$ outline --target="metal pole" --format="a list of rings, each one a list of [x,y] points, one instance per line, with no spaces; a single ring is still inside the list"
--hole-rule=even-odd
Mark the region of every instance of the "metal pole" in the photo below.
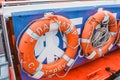
[[[11,53],[9,42],[7,29],[6,22],[6,20],[4,16],[2,14],[1,18],[2,24],[3,35],[5,47],[6,53],[7,58],[9,65],[10,66],[14,69],[12,58]],[[15,75],[12,76],[14,76],[14,80],[16,80],[16,79]],[[15,74],[14,70],[12,70],[13,74],[14,74]],[[1,11],[4,12],[4,10]],[[2,4],[2,6],[3,6],[3,5]]]

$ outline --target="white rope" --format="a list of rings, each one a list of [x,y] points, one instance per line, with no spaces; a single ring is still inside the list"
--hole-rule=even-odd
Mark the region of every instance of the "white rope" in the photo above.
[[[105,16],[103,21],[102,22],[98,22],[97,20],[94,21],[98,23],[104,28],[102,31],[102,28],[96,29],[95,28],[93,22],[92,23],[92,34],[89,39],[91,40],[93,47],[98,48],[103,47],[101,46],[105,45],[105,44],[109,39],[111,35],[112,37],[112,35],[109,31],[109,30],[108,26],[112,26],[116,24],[116,22],[109,25],[108,25],[110,18],[109,20],[109,16],[105,10]],[[118,38],[119,40],[118,36],[117,38],[113,44],[113,46],[119,41]],[[89,44],[88,42],[87,45],[85,52],[87,52]],[[104,23],[104,21],[105,21],[105,22]],[[100,29],[100,30],[99,31],[99,29]],[[96,31],[96,32],[95,33],[95,31]]]
[[[67,77],[67,75],[73,66],[74,64],[77,60],[77,59],[82,57],[84,56],[80,54],[82,49],[80,44],[80,50],[77,56],[74,61],[67,70],[64,75],[60,75],[56,73],[54,74],[59,78],[64,78],[66,75]]]
[[[71,69],[74,64],[79,57],[82,57],[80,53],[81,53],[81,50],[80,50],[78,55],[70,66],[67,70],[64,75],[58,75],[56,72],[55,74],[57,77],[62,78],[66,76]],[[74,47],[71,46],[67,44],[67,43],[63,38],[62,32],[60,27],[61,21],[60,23],[57,19],[56,22],[58,23],[59,27],[60,34],[64,43],[69,47],[73,49],[76,49],[80,44],[80,40],[78,40],[78,42],[79,44]],[[66,25],[65,21],[64,24],[65,25]],[[71,26],[72,28],[73,26],[74,25]],[[68,25],[70,26],[70,24]],[[71,31],[71,30],[70,29],[70,31]]]
[[[99,35],[97,35],[97,38],[96,35],[92,35],[94,36],[93,41],[92,40],[93,45],[95,48],[99,48],[105,44],[108,40],[109,36],[110,36],[108,31],[107,30],[101,31],[98,30],[95,34],[99,33]],[[94,39],[96,36],[96,40],[94,40]],[[101,42],[101,40],[102,40],[102,41]]]
[[[102,46],[107,42],[110,35],[109,35],[108,24],[106,24],[107,23],[109,22],[109,18],[108,18],[108,21],[107,20],[105,20],[105,25],[104,22],[98,22],[99,21],[94,18],[96,23],[97,22],[98,24],[100,24],[101,26],[104,25],[103,27],[104,27],[104,29],[105,31],[102,30],[98,30],[103,28],[98,28],[98,29],[95,29],[95,27],[94,27],[94,23],[92,22],[92,33],[91,33],[92,35],[90,36],[89,40],[90,39],[93,45],[93,47],[98,48]],[[89,43],[87,43],[86,49],[85,49],[85,54],[87,51],[88,50]],[[96,33],[93,32],[96,30]],[[106,15],[107,13],[105,13]],[[100,40],[102,40],[102,42]],[[101,24],[103,24],[101,25]],[[107,27],[105,28],[105,27]],[[108,16],[108,15],[107,16]],[[106,18],[106,17],[105,17]]]
[[[59,26],[58,29],[59,27],[60,34],[64,43],[68,46],[66,47],[71,47],[69,48],[76,49],[79,45],[79,44],[74,47],[69,45],[63,38],[62,32],[60,26],[61,22],[60,22],[57,20],[55,20]],[[65,21],[64,24],[65,25],[66,25]],[[71,27],[73,27],[72,25]],[[70,27],[70,24],[69,25]],[[72,31],[72,30],[71,29],[71,31]]]

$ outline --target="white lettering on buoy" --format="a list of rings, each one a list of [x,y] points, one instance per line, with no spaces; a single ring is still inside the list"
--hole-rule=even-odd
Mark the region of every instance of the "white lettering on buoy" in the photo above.
[[[43,32],[42,28],[38,27],[37,29],[36,27],[36,31],[38,34],[38,35],[42,34],[40,33]]]
[[[28,68],[33,68],[35,64],[32,62],[28,64]]]
[[[66,64],[61,64],[63,65],[57,65],[59,66],[54,69],[48,70],[43,71],[45,72],[45,74],[51,73],[55,73],[62,70],[64,67],[65,69]]]
[[[46,29],[50,29],[49,28],[45,23],[44,25],[44,32]]]

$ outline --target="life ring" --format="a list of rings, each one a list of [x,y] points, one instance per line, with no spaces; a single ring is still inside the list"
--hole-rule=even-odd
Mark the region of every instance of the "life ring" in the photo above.
[[[52,15],[47,15],[42,18],[42,19],[34,21],[25,32],[22,36],[20,40],[19,46],[18,46],[20,54],[19,55],[22,65],[23,69],[28,73],[34,78],[38,79],[42,77],[46,77],[62,70],[68,65],[69,65],[75,60],[73,59],[75,55],[77,50],[78,40],[78,33],[76,27],[72,24],[70,20],[62,16],[58,15],[54,15],[50,14]],[[46,33],[50,31],[50,24],[52,23],[58,23],[60,31],[65,34],[67,41],[67,47],[62,57],[56,61],[48,64],[43,64],[37,61],[37,59],[35,57],[34,52],[34,48],[37,41],[39,37]]]
[[[97,13],[93,14],[95,15],[90,16],[88,20],[86,22],[82,33],[81,42],[81,46],[84,54],[87,59],[95,59],[99,57],[103,56],[113,47],[114,41],[116,37],[118,31],[117,22],[115,17],[111,12],[104,10],[98,10]],[[93,45],[92,38],[95,39],[95,38],[99,38],[98,36],[93,38],[93,35],[98,35],[100,31],[101,31],[105,32],[102,34],[106,33],[107,34],[106,35],[110,36],[106,39],[106,42],[102,45],[98,47],[94,47]],[[110,32],[108,33],[107,33],[104,31],[107,30]],[[107,27],[109,29],[104,29]],[[98,33],[96,33],[97,31],[95,30],[98,30]]]
[[[119,34],[119,42],[120,40],[120,21],[119,19],[117,26],[118,24],[119,31],[118,36]]]
[[[120,49],[120,20],[118,20],[118,24],[117,24],[119,29],[117,30],[119,30],[118,35],[118,43],[117,44]]]

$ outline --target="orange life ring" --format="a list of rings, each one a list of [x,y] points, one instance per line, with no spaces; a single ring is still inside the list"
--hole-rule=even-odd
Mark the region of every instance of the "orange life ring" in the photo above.
[[[119,38],[119,42],[120,40],[120,21],[119,19],[117,26],[118,24],[119,32],[118,34]]]
[[[117,44],[120,49],[120,20],[118,20],[118,24],[117,24],[119,29],[117,30],[119,30],[118,35],[118,43]]]
[[[116,37],[118,31],[117,22],[115,17],[111,12],[104,10],[98,10],[98,12],[91,16],[86,22],[82,33],[81,44],[82,49],[84,54],[87,59],[95,59],[102,56],[106,53],[113,47],[114,41]],[[95,33],[93,33],[96,28],[99,28],[100,30],[101,25],[104,26],[102,25],[106,25],[108,26],[109,36],[105,44],[101,46],[98,48],[93,47],[91,40],[91,36]]]
[[[62,70],[68,65],[69,65],[74,61],[73,59],[75,55],[77,50],[78,40],[78,33],[76,27],[72,24],[70,20],[62,16],[58,15],[48,15],[44,17],[42,18],[44,19],[37,20],[30,25],[29,27],[22,36],[19,44],[19,48],[18,46],[20,52],[19,56],[22,64],[23,69],[28,73],[34,76],[31,77],[35,78],[39,79],[39,78],[48,76],[49,75],[53,74]],[[37,61],[37,59],[35,57],[34,52],[34,48],[37,41],[39,37],[46,33],[47,32],[49,32],[50,28],[50,24],[56,22],[59,24],[59,28],[61,32],[65,34],[67,41],[67,47],[62,57],[56,61],[48,64],[43,64]]]

